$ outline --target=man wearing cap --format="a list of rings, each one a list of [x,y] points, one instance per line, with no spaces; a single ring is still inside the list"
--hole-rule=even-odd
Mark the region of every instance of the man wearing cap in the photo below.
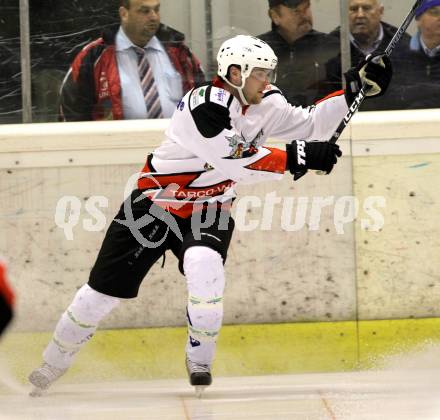
[[[404,98],[403,107],[408,109],[425,108],[436,108],[440,107],[440,0],[427,0],[416,11],[416,22],[418,29],[417,33],[412,37],[409,46],[409,50],[404,58],[406,64],[402,70],[400,76],[404,78],[402,89]]]
[[[313,29],[313,19],[310,0],[269,0],[269,9],[268,14],[272,21],[272,30],[258,36],[272,47],[278,57],[279,62],[278,66],[277,85],[281,90],[288,101],[295,106],[306,106],[323,96],[336,90],[335,84],[330,81],[326,81],[326,63],[333,57],[337,56],[339,52],[339,43],[334,38]]]
[[[369,54],[381,51],[383,52],[398,29],[394,26],[382,21],[384,11],[384,7],[379,0],[350,0],[348,13],[349,21],[349,30],[351,61],[351,65],[355,66]],[[363,104],[361,110],[374,110],[399,109],[402,103],[402,99],[396,79],[394,79],[387,92],[383,97],[376,99]],[[398,71],[401,65],[401,57],[410,39],[409,35],[405,33],[402,38],[397,48],[394,50],[391,58],[394,65],[393,67]],[[341,58],[338,56],[328,64],[328,80],[341,83]],[[339,41],[340,35],[340,26],[329,34],[333,36]],[[342,88],[340,84],[338,88]]]

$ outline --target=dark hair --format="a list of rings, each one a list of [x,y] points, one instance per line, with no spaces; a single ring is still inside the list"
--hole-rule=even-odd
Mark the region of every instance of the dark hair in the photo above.
[[[231,67],[235,67],[241,71],[241,66],[236,64],[231,64],[228,68],[226,76],[224,76],[223,79],[225,79],[230,80],[231,72]],[[219,76],[220,77],[222,78],[223,77]]]
[[[130,0],[120,0],[119,3],[120,3],[120,7],[125,7],[123,8],[129,9],[130,7]]]
[[[283,5],[290,8],[295,8],[306,0],[269,0],[269,8],[274,8],[280,5]]]

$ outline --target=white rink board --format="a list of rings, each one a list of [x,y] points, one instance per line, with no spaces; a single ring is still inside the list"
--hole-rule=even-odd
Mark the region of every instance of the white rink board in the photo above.
[[[316,321],[340,321],[356,319],[356,310],[361,319],[377,319],[439,316],[438,289],[434,280],[440,269],[440,260],[432,257],[440,253],[440,226],[435,219],[440,209],[437,187],[440,182],[440,110],[369,113],[357,113],[341,140],[344,156],[330,177],[320,177],[310,174],[293,184],[288,173],[280,183],[269,183],[238,188],[239,197],[254,196],[263,203],[273,193],[282,198],[348,196],[353,194],[352,164],[354,168],[356,198],[382,194],[387,200],[386,229],[380,233],[360,231],[361,216],[355,223],[346,224],[343,236],[336,234],[333,211],[323,212],[319,229],[304,228],[297,232],[287,232],[281,228],[281,206],[275,206],[273,226],[268,230],[236,231],[228,254],[224,320],[226,324]],[[121,203],[127,178],[141,169],[148,153],[161,143],[167,119],[88,123],[62,123],[0,126],[0,252],[9,260],[12,283],[20,291],[17,317],[13,327],[17,331],[50,331],[78,288],[86,282],[104,234],[104,228],[97,232],[83,230],[83,222],[91,216],[85,211],[85,203],[91,196],[105,196],[109,205],[102,210],[108,225]],[[176,268],[176,259],[170,255],[163,271],[158,263],[142,286],[139,299],[122,304],[103,324],[102,328],[177,326],[185,324],[185,281]],[[75,239],[69,242],[54,220],[56,204],[65,195],[77,196],[81,205],[80,219],[73,231]],[[246,220],[261,219],[264,208],[254,207],[246,215]]]

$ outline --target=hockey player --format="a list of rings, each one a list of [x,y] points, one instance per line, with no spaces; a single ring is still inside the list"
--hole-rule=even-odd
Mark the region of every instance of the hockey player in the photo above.
[[[13,306],[15,298],[14,294],[7,281],[6,266],[5,262],[0,258],[0,337],[12,319],[13,315]]]
[[[349,89],[331,95],[316,105],[303,109],[289,105],[279,90],[271,84],[275,79],[277,58],[269,45],[255,37],[240,35],[224,42],[218,53],[218,75],[213,82],[192,90],[183,97],[173,115],[162,145],[149,155],[135,190],[125,202],[109,227],[88,282],[78,292],[57,325],[52,339],[43,353],[43,364],[28,377],[38,393],[46,389],[68,369],[76,353],[92,336],[101,320],[113,310],[121,300],[136,297],[142,280],[155,262],[169,249],[178,257],[180,270],[186,277],[188,293],[187,311],[188,337],[186,348],[186,364],[191,385],[198,387],[211,385],[211,368],[223,315],[224,265],[235,222],[230,216],[230,207],[234,197],[234,185],[240,183],[249,184],[267,180],[280,180],[287,169],[297,178],[310,169],[321,170],[329,174],[341,153],[338,146],[327,142],[346,112],[363,81],[371,86],[370,95],[378,95],[384,92],[391,78],[391,67],[386,57],[379,57],[374,62],[369,59],[347,73]],[[264,147],[267,137],[275,137],[287,141],[286,150]]]

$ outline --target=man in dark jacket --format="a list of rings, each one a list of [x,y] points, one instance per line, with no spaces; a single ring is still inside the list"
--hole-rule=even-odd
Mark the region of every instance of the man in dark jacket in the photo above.
[[[416,22],[418,27],[418,31],[411,39],[409,51],[404,58],[406,64],[400,76],[403,78],[402,87],[403,97],[404,95],[403,107],[408,109],[427,108],[440,108],[440,0],[427,0],[416,10]]]
[[[369,54],[381,51],[383,52],[396,32],[397,28],[389,24],[382,21],[384,9],[383,5],[377,0],[350,0],[349,5],[349,18],[351,63],[354,67]],[[366,102],[362,105],[361,110],[375,110],[398,109],[402,107],[402,102],[403,98],[400,91],[398,82],[394,79],[385,95],[379,98]],[[400,70],[402,63],[402,57],[407,48],[406,45],[409,43],[410,37],[406,32],[402,37],[400,43],[393,52],[391,59],[393,63],[393,68]],[[341,57],[339,56],[328,64],[327,71],[327,76],[328,80],[339,84],[338,88],[342,88],[341,77]],[[329,33],[339,41],[340,35],[340,27]]]
[[[276,86],[280,88],[287,100],[295,106],[307,106],[324,96],[336,90],[341,83],[337,83],[335,88],[334,80],[326,80],[326,63],[332,58],[339,54],[339,43],[332,37],[312,29],[313,23],[310,0],[269,0],[269,16],[272,21],[272,31],[257,36],[270,45],[279,59]]]
[[[170,118],[181,97],[197,84],[204,81],[204,75],[199,61],[184,43],[184,35],[160,22],[160,0],[121,0],[119,11],[121,25],[104,32],[103,36],[87,45],[76,57],[62,85],[60,119],[66,121],[155,118]]]

